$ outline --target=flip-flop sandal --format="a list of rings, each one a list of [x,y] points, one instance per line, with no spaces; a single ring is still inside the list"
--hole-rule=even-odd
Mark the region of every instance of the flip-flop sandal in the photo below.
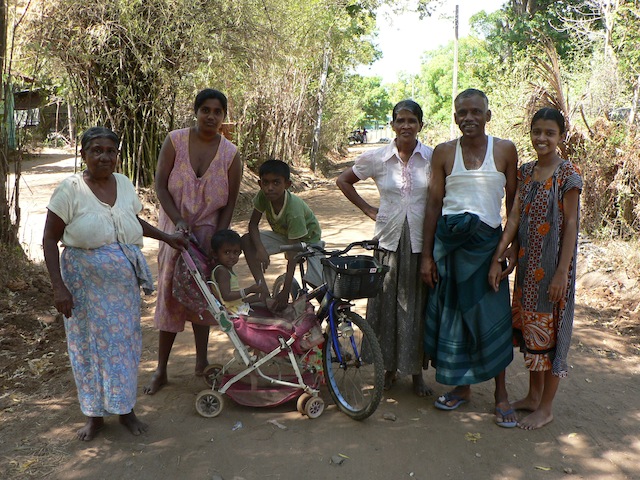
[[[503,421],[496,421],[495,423],[499,426],[505,428],[513,428],[518,425],[518,421],[504,421],[505,417],[510,415],[515,414],[514,409],[510,408],[506,410],[502,410],[499,406],[495,408],[495,413],[503,418]]]
[[[454,410],[469,401],[460,396],[452,393],[448,392],[441,396],[435,401],[434,406],[439,409],[449,411]],[[455,401],[454,405],[446,405],[451,401]]]

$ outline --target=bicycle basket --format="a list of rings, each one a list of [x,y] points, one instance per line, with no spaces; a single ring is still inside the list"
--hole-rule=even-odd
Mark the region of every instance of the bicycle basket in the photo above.
[[[389,266],[381,265],[374,257],[358,255],[354,256],[331,257],[322,259],[324,279],[330,292],[337,298],[350,299],[371,298],[376,296],[382,286],[385,274],[389,271]]]

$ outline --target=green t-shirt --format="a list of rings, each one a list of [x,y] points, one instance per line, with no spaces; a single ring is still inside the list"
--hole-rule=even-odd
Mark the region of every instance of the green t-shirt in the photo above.
[[[318,243],[321,238],[321,228],[315,216],[307,204],[300,198],[288,191],[285,192],[285,199],[284,204],[280,212],[276,215],[271,204],[267,199],[261,190],[253,199],[254,208],[258,211],[265,215],[270,226],[273,231],[291,240],[301,241],[309,243]]]

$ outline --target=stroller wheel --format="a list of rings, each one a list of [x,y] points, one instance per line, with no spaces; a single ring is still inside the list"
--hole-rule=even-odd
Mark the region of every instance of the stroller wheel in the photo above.
[[[297,401],[297,409],[301,414],[305,414],[305,408],[307,401],[313,397],[310,394],[306,393],[302,393],[299,397]]]
[[[208,418],[213,418],[219,415],[224,406],[224,400],[222,394],[213,390],[203,390],[197,395],[195,404],[197,412],[202,416]]]
[[[203,379],[206,384],[209,388],[213,387],[215,382],[219,387],[220,385],[219,378],[218,378],[224,367],[220,364],[210,364],[204,369],[203,374]]]
[[[308,417],[312,419],[318,418],[322,414],[324,410],[324,401],[319,397],[312,397],[306,402],[305,407],[305,412]]]

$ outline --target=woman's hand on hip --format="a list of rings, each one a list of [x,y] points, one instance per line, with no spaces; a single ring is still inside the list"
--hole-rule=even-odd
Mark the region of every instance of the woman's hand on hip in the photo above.
[[[365,208],[364,212],[366,216],[367,216],[374,221],[376,221],[379,209],[369,205]]]

